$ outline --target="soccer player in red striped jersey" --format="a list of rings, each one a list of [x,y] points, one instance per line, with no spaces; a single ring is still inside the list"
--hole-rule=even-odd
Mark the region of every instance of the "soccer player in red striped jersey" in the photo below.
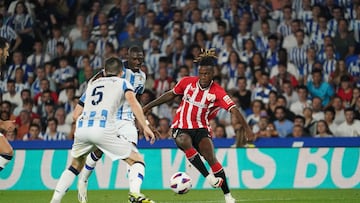
[[[5,165],[9,163],[13,156],[13,150],[6,137],[0,132],[0,172],[5,166]],[[6,63],[6,60],[9,55],[9,44],[5,38],[1,37],[0,38],[0,75],[1,73],[1,69],[2,65]],[[0,120],[0,129],[6,131],[12,131],[15,127],[15,125],[13,121],[4,121]]]
[[[173,89],[165,93],[161,96],[143,107],[144,112],[148,112],[152,107],[157,106],[174,99],[177,95],[182,95],[182,100],[172,124],[173,136],[177,145],[185,154],[187,158],[199,171],[213,187],[221,187],[224,194],[226,203],[234,203],[235,199],[231,195],[226,179],[226,176],[222,166],[215,156],[213,143],[210,134],[209,120],[214,117],[220,108],[224,108],[230,112],[233,123],[239,123],[244,129],[249,140],[255,139],[251,129],[230,97],[221,86],[213,82],[215,60],[216,56],[214,50],[208,50],[203,52],[197,60],[200,66],[198,76],[194,77],[186,77],[179,81]],[[212,175],[206,168],[199,155],[203,156],[212,169]]]

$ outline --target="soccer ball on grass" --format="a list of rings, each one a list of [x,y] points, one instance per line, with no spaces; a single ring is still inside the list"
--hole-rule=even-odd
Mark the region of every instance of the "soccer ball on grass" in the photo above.
[[[170,187],[175,193],[180,194],[184,194],[188,192],[191,188],[192,186],[192,182],[190,177],[184,172],[176,172],[170,179]]]

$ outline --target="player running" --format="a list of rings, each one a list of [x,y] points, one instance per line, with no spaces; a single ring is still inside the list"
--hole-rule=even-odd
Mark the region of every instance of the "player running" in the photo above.
[[[209,134],[210,129],[209,122],[211,118],[215,117],[220,107],[228,110],[231,114],[232,123],[240,123],[247,134],[248,138],[253,138],[253,133],[238,109],[235,104],[220,85],[213,82],[214,69],[216,56],[214,50],[208,50],[202,52],[197,60],[200,65],[198,73],[199,77],[185,77],[171,90],[165,93],[161,96],[143,107],[145,113],[155,106],[157,106],[174,99],[177,95],[182,95],[182,101],[178,109],[172,124],[173,136],[177,145],[185,154],[188,160],[191,162],[213,187],[221,187],[224,194],[226,203],[234,203],[235,201],[231,194],[226,180],[226,176],[222,166],[215,157],[214,148],[211,137]],[[213,174],[209,173],[199,155],[203,156],[210,166]]]
[[[142,49],[137,46],[132,46],[128,51],[128,61],[124,62],[123,74],[121,77],[128,81],[134,87],[134,91],[137,97],[143,93],[145,87],[146,75],[140,68],[144,60],[144,54]],[[87,203],[87,192],[88,180],[94,169],[98,160],[102,157],[102,150],[97,149],[87,156],[85,167],[80,175],[78,182],[78,198],[79,202],[83,203]],[[138,135],[137,130],[135,124],[135,118],[133,114],[129,105],[123,105],[118,111],[117,117],[123,124],[122,132],[127,132],[126,136],[128,141],[132,143],[136,146],[138,142]],[[155,131],[154,129],[151,130]]]
[[[5,166],[5,165],[9,163],[13,157],[13,150],[6,137],[0,132],[0,172]],[[9,44],[5,38],[0,37],[0,75],[2,70],[1,71],[2,65],[6,64],[6,60],[9,55]],[[1,121],[0,119],[0,129],[3,130],[8,131],[12,131],[15,127],[15,125],[13,121]]]
[[[113,57],[106,60],[105,65],[105,76],[95,80],[90,80],[84,97],[84,104],[82,108],[78,103],[74,113],[74,119],[76,119],[76,129],[74,142],[71,153],[73,157],[71,166],[63,172],[57,185],[51,201],[51,203],[56,203],[60,202],[64,195],[84,166],[87,154],[96,148],[98,148],[113,160],[123,159],[130,166],[129,179],[130,193],[129,202],[152,203],[154,202],[140,193],[140,188],[143,180],[145,169],[144,161],[142,157],[135,146],[128,141],[127,135],[120,132],[126,132],[123,127],[127,125],[127,120],[119,121],[117,117],[119,107],[126,106],[130,106],[139,124],[144,130],[145,138],[152,143],[155,141],[155,136],[146,123],[141,107],[136,98],[130,83],[124,79],[120,78],[122,74],[122,62],[118,59]]]

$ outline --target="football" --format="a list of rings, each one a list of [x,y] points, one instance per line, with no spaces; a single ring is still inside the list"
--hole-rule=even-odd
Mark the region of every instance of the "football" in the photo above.
[[[184,194],[188,192],[191,188],[192,186],[192,182],[190,177],[184,172],[176,172],[170,179],[170,187],[175,193],[180,194]]]

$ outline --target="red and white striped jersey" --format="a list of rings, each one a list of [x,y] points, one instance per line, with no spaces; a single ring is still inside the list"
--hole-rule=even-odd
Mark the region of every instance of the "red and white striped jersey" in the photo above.
[[[173,90],[176,95],[183,95],[182,101],[180,105],[177,110],[176,115],[173,121],[171,128],[190,129],[207,128],[210,132],[209,120],[215,117],[220,108],[223,108],[229,111],[233,107],[235,107],[235,104],[229,96],[221,86],[216,83],[212,82],[209,87],[204,89],[200,87],[199,81],[198,77],[184,77],[181,81],[177,83]]]

